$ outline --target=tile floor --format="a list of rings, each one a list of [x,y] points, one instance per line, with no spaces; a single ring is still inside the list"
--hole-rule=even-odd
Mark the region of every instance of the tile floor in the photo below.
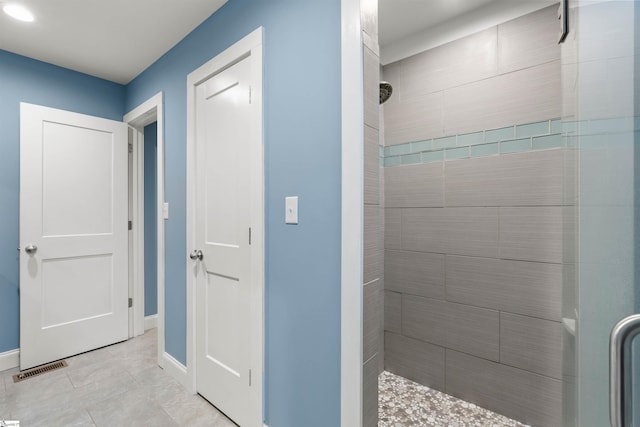
[[[426,387],[404,378],[385,371],[379,377],[379,418],[378,427],[407,427],[430,426],[466,427],[528,427],[516,421],[446,394]]]
[[[67,359],[68,367],[14,384],[11,376],[19,371],[15,369],[0,372],[0,419],[20,420],[20,427],[122,426],[189,426],[234,427],[235,425],[200,396],[189,393],[176,381],[157,366],[157,333],[154,328],[141,336],[127,341]]]

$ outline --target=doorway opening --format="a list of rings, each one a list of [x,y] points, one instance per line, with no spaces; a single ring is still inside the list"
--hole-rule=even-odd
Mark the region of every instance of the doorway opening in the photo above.
[[[158,354],[158,365],[164,367],[164,230],[164,220],[168,218],[168,207],[164,200],[163,93],[158,93],[125,115],[123,119],[129,126],[130,173],[129,190],[130,249],[129,294],[130,301],[129,332],[130,337],[141,335],[147,330],[157,326]]]

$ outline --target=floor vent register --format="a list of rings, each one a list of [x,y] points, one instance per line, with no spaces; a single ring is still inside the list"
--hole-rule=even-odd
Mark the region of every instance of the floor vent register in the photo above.
[[[63,360],[55,362],[43,365],[23,371],[17,374],[13,375],[13,379],[14,383],[20,382],[36,376],[44,374],[67,366],[67,362]]]

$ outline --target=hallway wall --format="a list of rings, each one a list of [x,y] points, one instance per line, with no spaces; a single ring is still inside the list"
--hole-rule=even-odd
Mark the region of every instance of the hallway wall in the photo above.
[[[16,249],[19,245],[20,136],[19,103],[26,102],[121,121],[124,113],[125,87],[121,85],[1,50],[0,51],[0,201],[0,273],[0,353],[9,351],[19,348],[19,257]]]
[[[560,51],[557,42],[557,5],[533,13],[384,67],[382,76],[394,86],[394,94],[384,107],[385,143],[384,175],[385,201],[385,369],[537,427],[561,425],[561,291],[563,268],[563,211],[572,208],[563,196],[564,149],[560,126],[561,106]]]
[[[231,0],[127,86],[126,106],[128,111],[160,91],[164,92],[165,188],[170,215],[166,222],[166,310],[166,351],[181,363],[186,363],[186,257],[191,248],[186,248],[186,78],[189,73],[260,26],[264,28],[264,122],[266,263],[265,324],[265,407],[267,424],[279,427],[340,425],[341,183],[341,28],[340,1]],[[299,196],[299,224],[295,226],[284,224],[284,196]]]
[[[171,217],[166,221],[165,350],[177,360],[186,364],[186,78],[189,73],[260,26],[264,27],[264,123],[266,266],[265,277],[265,413],[267,424],[280,427],[339,425],[340,416],[341,180],[341,1],[231,0],[166,54],[125,87],[5,52],[0,51],[0,185],[0,220],[0,352],[18,348],[19,324],[18,268],[19,152],[19,102],[23,101],[120,120],[123,115],[160,91],[164,93],[165,191]],[[284,225],[284,196],[299,196],[300,221],[298,226]]]

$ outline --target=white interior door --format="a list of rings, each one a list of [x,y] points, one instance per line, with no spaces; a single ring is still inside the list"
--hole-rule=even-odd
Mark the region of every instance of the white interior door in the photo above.
[[[25,369],[127,339],[128,334],[127,139],[127,129],[124,123],[22,103],[20,117],[20,166],[21,170],[20,197],[20,368]]]
[[[241,426],[254,425],[250,408],[250,391],[251,381],[250,364],[251,340],[250,331],[251,313],[250,224],[251,194],[250,163],[251,149],[249,80],[251,68],[250,56],[200,84],[196,91],[196,248],[202,251],[202,260],[198,262],[196,286],[196,339],[197,391]]]

